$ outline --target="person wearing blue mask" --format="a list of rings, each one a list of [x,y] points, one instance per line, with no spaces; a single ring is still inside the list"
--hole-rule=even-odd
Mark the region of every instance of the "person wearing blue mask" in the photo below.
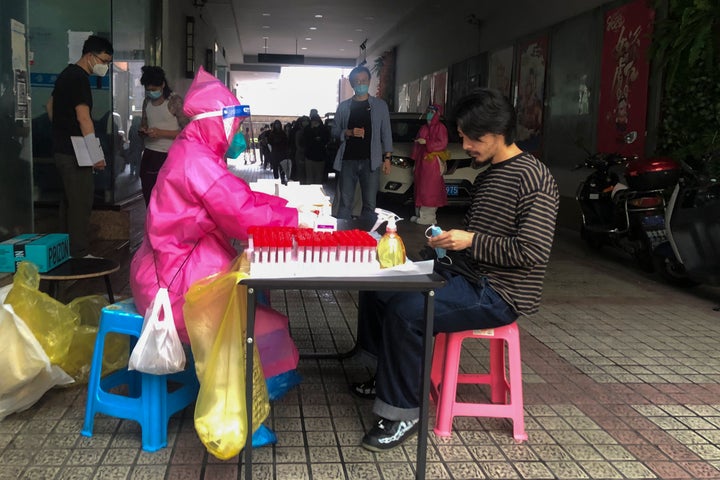
[[[371,76],[369,69],[363,66],[358,66],[351,71],[348,78],[354,91],[354,96],[340,103],[334,117],[336,121],[332,134],[340,143],[333,166],[340,174],[338,180],[339,197],[337,218],[351,219],[356,187],[359,181],[362,200],[361,218],[376,220],[375,208],[380,179],[380,168],[385,175],[390,174],[392,150],[392,136],[388,106],[384,100],[369,95],[369,87]]]
[[[165,74],[162,68],[155,66],[143,66],[140,82],[145,88],[145,97],[142,108],[142,118],[139,133],[144,139],[144,148],[140,168],[140,176],[143,196],[147,207],[159,171],[166,159],[172,142],[189,121],[183,112],[183,98],[172,91],[168,84]]]

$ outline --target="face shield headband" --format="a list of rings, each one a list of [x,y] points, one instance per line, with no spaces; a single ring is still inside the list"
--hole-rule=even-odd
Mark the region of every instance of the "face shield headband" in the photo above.
[[[232,128],[234,118],[239,117],[243,119],[250,116],[250,109],[249,105],[237,105],[235,106],[228,106],[216,111],[206,112],[195,115],[190,119],[191,121],[218,116],[222,116],[226,139],[229,141],[233,133]]]

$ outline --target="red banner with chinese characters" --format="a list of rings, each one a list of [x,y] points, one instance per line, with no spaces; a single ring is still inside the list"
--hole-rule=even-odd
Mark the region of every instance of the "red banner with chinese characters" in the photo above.
[[[626,155],[643,155],[646,137],[649,65],[648,51],[651,41],[654,13],[647,0],[637,0],[621,7],[608,11],[605,16],[602,57],[598,123],[597,148],[599,152],[608,153],[614,152]],[[637,132],[637,138],[629,144],[626,139],[632,138],[632,132]]]
[[[548,36],[543,36],[535,40],[518,45],[517,72],[518,72],[516,108],[517,114],[517,130],[516,141],[520,148],[531,153],[537,157],[541,158],[542,146],[543,113],[545,97],[545,82],[548,51]]]

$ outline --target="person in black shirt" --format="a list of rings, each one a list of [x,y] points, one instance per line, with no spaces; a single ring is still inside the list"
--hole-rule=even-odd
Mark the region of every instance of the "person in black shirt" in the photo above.
[[[91,35],[84,43],[81,57],[76,63],[68,65],[57,78],[53,92],[46,106],[49,117],[52,122],[54,160],[64,187],[64,194],[60,202],[60,218],[61,226],[70,236],[70,252],[73,257],[82,257],[88,254],[90,216],[92,211],[94,192],[93,170],[103,170],[106,165],[104,153],[96,136],[93,120],[91,114],[93,102],[89,78],[90,73],[100,76],[106,75],[112,61],[113,47],[108,40],[98,36]],[[93,165],[79,165],[70,137],[82,137]]]
[[[271,129],[268,135],[268,144],[270,148],[270,161],[272,168],[274,179],[280,178],[282,183],[286,184],[288,180],[287,171],[280,166],[282,161],[289,158],[289,139],[280,120],[276,120],[271,124]]]
[[[315,115],[310,118],[310,123],[303,131],[304,137],[306,164],[306,180],[308,184],[322,184],[324,180],[324,176],[327,152],[326,147],[329,140],[329,132],[318,115]]]
[[[340,173],[338,178],[339,194],[339,203],[337,218],[350,219],[356,186],[359,180],[362,196],[362,205],[361,218],[376,220],[375,207],[380,178],[379,174],[381,166],[384,174],[389,174],[391,166],[392,136],[388,106],[384,100],[368,95],[368,89],[371,76],[369,70],[363,66],[357,66],[349,73],[349,81],[355,93],[353,97],[340,103],[334,117],[336,122],[332,135],[341,142],[335,158],[334,169]]]

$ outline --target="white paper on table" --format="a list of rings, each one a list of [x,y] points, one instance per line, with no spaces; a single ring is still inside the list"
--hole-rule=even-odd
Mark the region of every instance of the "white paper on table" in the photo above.
[[[433,272],[434,260],[427,260],[416,262],[408,261],[404,264],[393,267],[382,269],[376,274],[379,276],[408,275],[430,274]]]
[[[367,277],[400,276],[430,274],[433,270],[433,260],[417,262],[408,261],[404,264],[389,268],[381,269],[377,263],[372,264],[332,263],[302,263],[295,261],[280,263],[251,263],[250,272],[251,277],[260,278],[312,278],[317,277],[321,278],[336,277]]]
[[[81,136],[71,136],[70,138],[72,143],[76,158],[79,166],[93,166],[94,164],[91,158],[83,137]]]

